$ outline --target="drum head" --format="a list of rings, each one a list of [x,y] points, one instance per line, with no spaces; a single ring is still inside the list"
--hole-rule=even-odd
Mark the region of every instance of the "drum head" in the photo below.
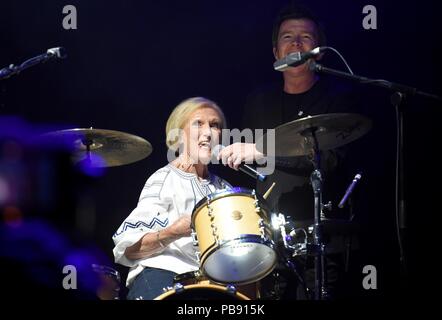
[[[224,283],[234,283],[245,284],[257,281],[263,278],[273,270],[276,264],[277,260],[276,252],[268,245],[254,242],[249,239],[245,239],[238,241],[234,241],[228,242],[210,254],[203,262],[203,269],[205,274],[214,281]]]

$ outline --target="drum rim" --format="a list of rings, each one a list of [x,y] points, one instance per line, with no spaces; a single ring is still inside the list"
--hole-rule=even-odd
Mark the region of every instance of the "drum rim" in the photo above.
[[[266,213],[267,216],[269,212],[269,206],[266,200],[261,196],[256,193],[255,189],[251,189],[239,187],[235,187],[230,189],[225,189],[219,190],[208,195],[199,200],[194,207],[192,211],[191,218],[191,227],[194,228],[194,219],[195,215],[199,210],[207,201],[210,196],[210,201],[215,201],[215,200],[229,196],[238,195],[251,196],[255,191],[255,195],[260,203],[259,205]]]
[[[199,284],[193,284],[187,285],[182,287],[179,292],[174,288],[169,290],[154,298],[154,300],[161,300],[174,294],[178,295],[183,293],[184,292],[189,289],[212,289],[219,292],[224,293],[224,292],[229,295],[240,298],[242,298],[237,300],[251,300],[249,297],[242,293],[237,290],[239,289],[235,287],[235,293],[229,293],[226,285],[220,284],[216,284],[210,283],[206,284],[197,283]]]

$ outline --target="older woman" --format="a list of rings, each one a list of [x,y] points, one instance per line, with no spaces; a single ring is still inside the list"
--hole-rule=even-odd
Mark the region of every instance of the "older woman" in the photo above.
[[[166,127],[166,144],[176,157],[168,164],[149,177],[141,193],[137,206],[123,222],[113,237],[115,245],[114,254],[117,263],[130,267],[127,282],[129,290],[127,299],[152,299],[162,294],[164,287],[171,286],[175,275],[197,270],[199,266],[190,234],[191,213],[197,202],[207,195],[221,189],[231,188],[224,180],[210,173],[207,166],[212,156],[212,147],[219,142],[221,131],[225,126],[225,117],[220,108],[213,102],[204,98],[196,97],[184,101],[175,108],[168,119]]]

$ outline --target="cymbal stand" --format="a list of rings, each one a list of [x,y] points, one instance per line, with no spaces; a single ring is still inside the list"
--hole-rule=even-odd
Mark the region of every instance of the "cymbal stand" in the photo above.
[[[93,144],[93,140],[91,139],[85,138],[81,140],[82,144],[86,147],[86,159],[90,164],[91,162],[91,157],[90,150],[91,152],[91,147]]]
[[[407,228],[406,205],[406,201],[404,189],[405,174],[404,155],[404,135],[403,122],[404,112],[402,102],[406,96],[420,96],[433,99],[438,101],[442,101],[442,97],[422,91],[416,88],[382,79],[372,79],[323,66],[315,62],[310,64],[310,69],[317,73],[324,73],[358,82],[362,84],[366,84],[385,88],[393,92],[390,98],[391,104],[395,107],[397,128],[396,155],[396,219],[400,259],[400,271],[403,276],[407,276],[408,270],[406,252],[403,246],[404,238]]]
[[[310,177],[314,195],[314,217],[313,240],[313,244],[312,248],[314,252],[315,274],[315,285],[314,300],[320,300],[327,299],[328,295],[325,284],[326,284],[326,272],[325,249],[325,244],[323,240],[322,229],[322,222],[325,218],[323,213],[322,194],[323,179],[320,167],[320,151],[316,132],[319,128],[310,128],[305,131],[305,137],[313,138],[313,151],[314,155],[313,160],[314,169]]]
[[[307,246],[307,232],[303,229],[299,229],[293,228],[288,235],[285,228],[288,223],[287,223],[283,214],[279,213],[278,215],[272,213],[272,224],[275,230],[279,229],[284,246],[284,248],[290,250],[290,257],[286,256],[285,252],[280,253],[284,263],[295,275],[299,283],[302,287],[304,291],[305,296],[309,297],[310,293],[308,288],[303,277],[300,273],[297,267],[297,264],[292,261],[292,258],[306,254]],[[305,239],[303,244],[293,243],[292,235],[296,235],[299,230],[303,231],[305,235]]]

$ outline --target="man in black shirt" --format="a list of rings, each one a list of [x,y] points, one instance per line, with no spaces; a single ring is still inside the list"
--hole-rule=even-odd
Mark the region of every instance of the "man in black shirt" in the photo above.
[[[357,96],[349,87],[333,78],[319,76],[309,69],[309,62],[286,69],[283,73],[283,83],[275,84],[257,91],[248,97],[243,116],[243,127],[253,129],[269,129],[300,118],[328,113],[357,112]],[[256,187],[259,194],[264,194],[275,181],[275,186],[267,200],[273,212],[280,212],[293,221],[296,228],[308,228],[313,222],[314,197],[310,181],[313,165],[310,156],[300,156],[292,158],[277,158],[274,172],[262,183],[258,182]],[[275,59],[280,59],[293,52],[306,52],[325,44],[325,36],[317,19],[304,7],[287,7],[280,13],[275,22],[272,40]],[[333,200],[335,207],[339,197],[346,188],[342,186],[351,179],[346,170],[354,169],[343,165],[343,157],[346,151],[345,147],[321,152],[321,168],[325,177],[323,201]],[[257,161],[265,157],[253,143],[235,143],[221,150],[219,157],[223,163],[235,169],[243,162]],[[308,272],[302,273],[308,287],[313,290],[314,276],[311,263],[302,257],[303,266]],[[331,259],[327,273],[330,290],[335,287],[337,276],[336,265]],[[336,243],[336,237],[332,238],[327,247],[327,252],[341,251]],[[332,218],[346,216],[348,212],[334,210],[328,215]],[[336,176],[340,177],[344,182],[337,181]],[[298,290],[297,298],[303,292]]]

